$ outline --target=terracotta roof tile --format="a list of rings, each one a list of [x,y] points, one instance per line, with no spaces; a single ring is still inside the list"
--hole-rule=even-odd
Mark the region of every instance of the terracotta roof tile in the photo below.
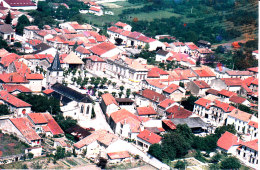
[[[160,102],[159,106],[165,108],[166,108],[173,104],[174,103],[176,102],[170,99],[166,99],[164,100],[161,102]]]
[[[238,138],[238,137],[231,133],[227,131],[218,139],[217,144],[217,146],[225,150],[228,150],[232,147],[230,146],[238,145],[239,145],[239,144],[241,141],[239,143]]]
[[[90,54],[90,51],[87,49],[81,46],[79,46],[74,50],[83,54]]]
[[[169,73],[157,67],[153,67],[155,68],[151,68],[148,73],[147,78],[155,78],[155,77],[159,78],[161,74],[162,75],[169,75]]]
[[[174,130],[176,129],[176,125],[170,120],[169,119],[165,119],[161,121],[163,122],[163,123],[171,129]]]
[[[157,135],[154,133],[149,131],[149,130],[146,129],[144,130],[137,135],[137,137],[151,144],[159,143],[161,141],[162,137],[158,135]]]
[[[253,68],[249,68],[246,70],[253,72],[258,73],[258,67],[251,67]]]
[[[258,151],[258,139],[256,139],[254,140],[245,142],[241,145],[243,145],[252,149],[256,151]]]
[[[232,111],[228,116],[236,118],[245,122],[249,122],[252,116],[252,115],[246,112],[244,112],[238,109],[233,109]]]
[[[206,108],[207,109],[209,109],[211,105],[212,102],[209,100],[203,98],[199,98],[196,102],[195,100],[195,104],[197,104]]]
[[[258,126],[258,122],[253,121],[249,121],[248,125],[256,128],[257,130]]]
[[[130,156],[128,152],[129,151],[120,151],[122,152],[117,152],[107,153],[107,155],[108,155],[110,159],[120,159],[129,158]]]
[[[166,88],[163,90],[165,92],[170,94],[174,92],[180,88],[181,87],[175,84],[172,84],[170,85]]]
[[[119,105],[114,97],[109,93],[106,93],[101,96],[101,97],[106,105],[107,106],[111,104],[115,104],[115,105],[119,106]]]
[[[47,124],[48,122],[44,115],[45,114],[39,113],[28,113],[29,118],[31,118],[34,124]]]
[[[158,113],[151,107],[137,107],[137,112],[139,116],[148,115],[155,115]]]
[[[205,70],[205,69],[202,69],[198,70],[194,70],[195,73],[200,77],[215,77],[215,74],[214,73],[212,74]]]
[[[217,93],[220,95],[222,95],[227,97],[236,96],[237,96],[237,93],[233,92],[223,89]]]
[[[125,109],[121,109],[121,110],[111,113],[111,117],[114,122],[116,123],[121,122],[121,121],[126,119],[130,117],[131,117],[139,121],[138,117],[132,113],[128,111]]]
[[[223,80],[224,82],[227,86],[241,86],[242,84],[242,80],[239,78],[221,78],[222,82]]]
[[[89,59],[96,62],[105,62],[105,60],[100,57],[99,57],[95,55],[92,55],[88,57],[85,59]]]
[[[35,73],[33,74],[26,74],[26,79],[31,80],[43,80],[43,78],[44,78],[42,74]]]
[[[33,128],[34,127],[32,123],[30,122],[28,118],[24,117],[20,118],[13,118],[9,120],[14,124],[14,125],[22,134],[26,139],[26,140],[30,142],[34,140],[40,140],[41,138],[35,131]]]
[[[129,24],[123,23],[119,21],[119,23],[118,21],[115,25],[117,26],[124,27],[128,25]]]
[[[210,89],[206,91],[206,93],[215,95],[219,95],[218,94],[219,91],[214,89]]]
[[[203,89],[210,88],[210,87],[205,81],[201,80],[196,80],[198,81],[192,81],[201,89]]]
[[[30,89],[22,85],[18,85],[6,84],[1,85],[3,86],[3,89],[10,93],[11,93],[17,90],[18,91],[23,92],[27,93],[25,92],[29,93],[27,92],[32,92]]]
[[[170,119],[177,118],[187,118],[192,115],[192,112],[176,105],[166,110],[166,113],[169,114],[171,114],[166,118]]]
[[[50,94],[55,91],[51,89],[47,89],[42,92],[45,94]]]
[[[98,55],[101,55],[117,47],[113,44],[108,42],[104,42],[102,43],[92,47],[91,49],[90,47],[90,52],[91,50],[94,54]]]
[[[229,100],[230,101],[236,103],[242,104],[240,103],[242,103],[247,99],[234,95],[230,97]]]
[[[146,79],[146,81],[149,85],[154,86],[158,88],[163,89],[168,86],[164,84],[159,80],[157,79]]]
[[[153,91],[149,89],[145,89],[145,90],[137,92],[137,94],[141,95],[143,97],[153,101],[156,102],[160,103],[162,101],[166,99],[167,98],[163,95]]]
[[[48,122],[47,124],[48,128],[53,135],[55,135],[64,134],[63,130],[61,128],[58,124],[54,119],[50,113],[42,113],[47,120]]]
[[[1,92],[0,90],[0,99],[3,100],[8,103],[18,108],[23,107],[31,107],[31,105],[25,102],[14,96],[10,94],[6,91],[2,90]]]

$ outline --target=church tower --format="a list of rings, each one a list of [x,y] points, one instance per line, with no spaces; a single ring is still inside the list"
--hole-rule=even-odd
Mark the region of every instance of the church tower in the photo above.
[[[48,68],[47,69],[46,86],[48,88],[50,88],[53,84],[58,83],[62,83],[63,75],[63,69],[61,67],[59,56],[58,52],[57,52],[53,61],[51,64],[52,65]]]

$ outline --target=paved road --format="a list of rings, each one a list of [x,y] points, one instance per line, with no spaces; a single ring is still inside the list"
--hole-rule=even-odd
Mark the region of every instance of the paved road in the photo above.
[[[109,132],[113,133],[112,129],[110,127],[106,121],[105,116],[102,111],[98,102],[96,102],[94,106],[94,110],[96,114],[96,118],[95,119],[87,120],[82,120],[78,122],[80,126],[85,127],[83,128],[87,128],[91,127],[95,129],[95,130],[104,129],[108,130]]]

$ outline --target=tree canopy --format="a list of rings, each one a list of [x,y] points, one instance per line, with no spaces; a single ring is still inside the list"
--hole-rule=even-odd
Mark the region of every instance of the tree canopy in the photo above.
[[[16,33],[20,35],[23,35],[23,31],[24,27],[30,25],[30,21],[28,19],[25,15],[22,15],[22,16],[18,18],[18,22],[16,28]]]

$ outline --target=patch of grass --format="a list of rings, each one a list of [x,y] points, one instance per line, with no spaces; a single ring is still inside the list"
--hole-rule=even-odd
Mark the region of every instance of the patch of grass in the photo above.
[[[67,162],[71,165],[73,166],[77,166],[79,164],[74,161],[75,160],[68,159],[65,161]]]

